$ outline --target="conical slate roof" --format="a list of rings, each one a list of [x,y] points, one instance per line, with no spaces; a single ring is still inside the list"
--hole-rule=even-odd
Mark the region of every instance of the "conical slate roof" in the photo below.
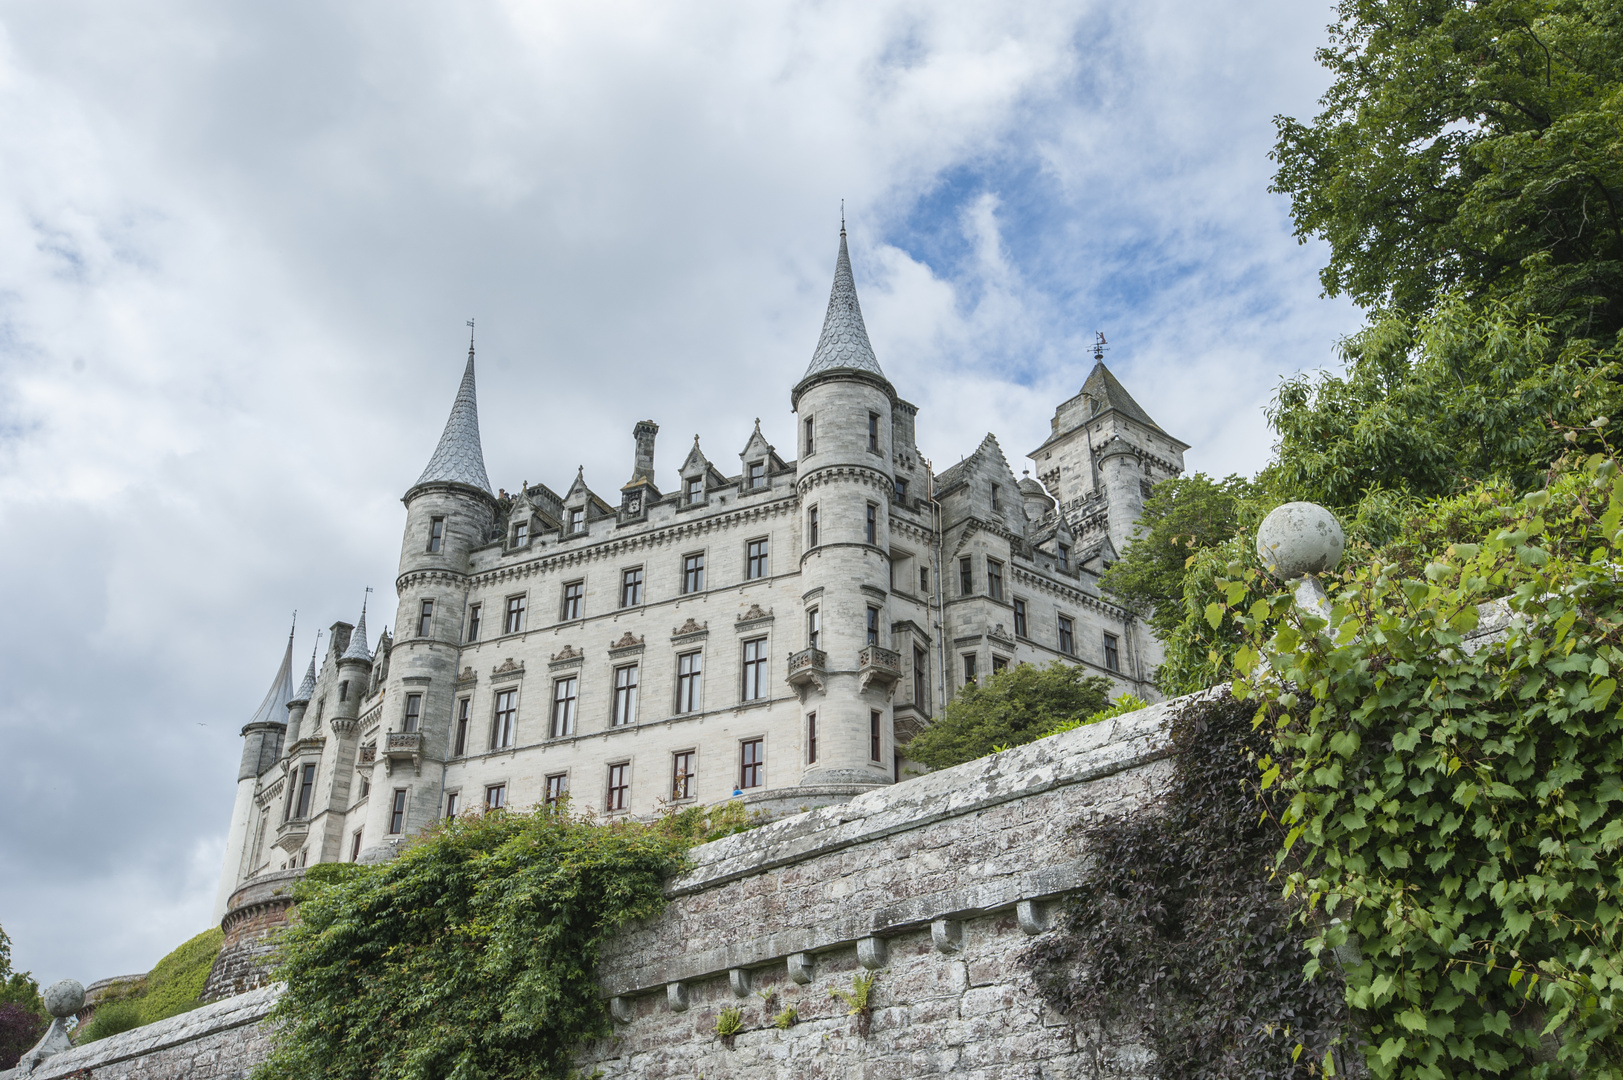
[[[363,608],[357,624],[352,632],[347,649],[339,659],[344,660],[358,660],[368,662],[372,661],[372,655],[368,649],[367,644],[366,611],[364,601]]]
[[[474,349],[470,343],[466,369],[441,438],[427,466],[417,482],[418,485],[434,482],[455,482],[478,488],[488,493],[492,492],[483,461],[476,402]]]
[[[289,703],[296,702],[308,703],[315,690],[317,673],[314,654],[303,679],[294,695],[289,699]]]
[[[293,688],[291,680],[292,646],[294,636],[290,634],[284,656],[268,691],[263,701],[248,724],[266,722],[286,724],[286,703],[293,698]]]
[[[857,370],[884,377],[867,335],[854,284],[845,231],[842,225],[839,250],[832,289],[824,326],[812,360],[802,381],[820,373],[833,370]]]

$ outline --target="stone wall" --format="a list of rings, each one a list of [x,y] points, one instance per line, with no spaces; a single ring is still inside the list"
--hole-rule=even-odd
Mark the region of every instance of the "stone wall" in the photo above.
[[[255,989],[265,984],[267,975],[263,962],[273,949],[272,934],[285,925],[293,903],[292,888],[305,871],[301,869],[261,874],[231,894],[221,925],[225,940],[206,981],[202,996],[204,1002],[211,1002]]]
[[[817,809],[694,849],[692,870],[668,885],[671,902],[659,916],[626,928],[603,949],[598,977],[613,1017],[613,1036],[582,1050],[580,1065],[611,1080],[683,1078],[953,1077],[957,1080],[1143,1076],[1147,1059],[1132,1039],[1079,1027],[1045,1009],[1031,984],[1020,955],[1048,926],[1057,900],[1076,886],[1084,858],[1075,825],[1100,816],[1126,813],[1154,801],[1169,769],[1162,743],[1171,702],[859,796],[845,805]],[[97,1078],[243,1077],[267,1052],[263,1020],[278,990],[273,986],[231,997],[194,1012],[64,1053],[31,1076],[45,1080],[90,1067]],[[829,995],[863,972],[876,973],[867,1030]],[[269,914],[289,882],[267,882],[261,901],[237,903],[239,947],[254,938],[243,929]],[[740,1006],[744,1028],[728,1048],[714,1033],[720,1011]],[[780,1030],[771,1019],[790,1006],[800,1022]]]

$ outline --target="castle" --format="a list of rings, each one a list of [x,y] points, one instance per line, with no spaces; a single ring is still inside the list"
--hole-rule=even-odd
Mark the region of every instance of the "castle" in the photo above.
[[[441,816],[562,800],[600,815],[650,815],[665,807],[733,799],[774,814],[834,803],[903,778],[906,742],[967,682],[1010,664],[1063,660],[1108,677],[1117,690],[1151,698],[1160,648],[1141,619],[1099,591],[1098,574],[1125,548],[1151,485],[1181,472],[1187,445],[1165,433],[1098,360],[1077,395],[1057,407],[1049,439],[1030,454],[1040,480],[1018,480],[992,434],[962,462],[934,475],[915,447],[916,411],[885,377],[866,336],[843,229],[826,319],[810,365],[789,395],[799,446],[786,458],[755,428],[730,469],[709,460],[696,437],[669,493],[657,486],[653,421],[635,424],[632,475],[612,498],[596,494],[579,474],[562,496],[541,484],[493,492],[484,465],[477,416],[473,346],[445,429],[423,473],[406,493],[395,628],[371,644],[364,620],[333,623],[325,650],[295,688],[292,638],[265,700],[248,724],[215,915],[255,875],[319,862],[380,860]]]

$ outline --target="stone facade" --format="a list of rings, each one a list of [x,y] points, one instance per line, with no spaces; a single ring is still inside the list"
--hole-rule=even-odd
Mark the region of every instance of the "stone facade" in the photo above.
[[[566,792],[576,810],[647,816],[667,806],[735,798],[776,814],[840,802],[908,775],[905,744],[967,681],[1011,663],[1064,660],[1108,677],[1117,689],[1150,698],[1159,648],[1140,621],[1098,589],[1098,573],[1129,536],[1146,486],[1181,469],[1183,445],[1161,431],[1099,362],[1078,397],[1062,406],[1037,462],[1045,483],[1017,481],[995,438],[937,475],[915,447],[916,411],[885,378],[867,340],[842,232],[827,319],[810,367],[791,392],[797,447],[783,454],[755,427],[732,466],[710,458],[696,436],[667,494],[656,485],[653,421],[634,425],[631,479],[612,495],[595,493],[580,474],[562,495],[540,483],[492,492],[480,451],[472,348],[449,422],[426,470],[406,494],[396,625],[372,644],[364,623],[336,622],[298,689],[292,686],[292,641],[266,700],[244,731],[245,745],[217,907],[223,918],[231,894],[255,877],[315,862],[387,858],[404,838],[448,814],[498,805],[523,806]]]

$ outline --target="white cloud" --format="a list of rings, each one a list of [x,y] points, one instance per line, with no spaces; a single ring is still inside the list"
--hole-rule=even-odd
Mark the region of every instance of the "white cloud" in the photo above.
[[[693,431],[720,462],[741,449],[756,415],[779,446],[793,446],[787,391],[810,357],[827,299],[839,199],[846,199],[859,287],[879,357],[903,395],[921,405],[920,441],[941,466],[996,431],[1012,459],[1042,440],[1052,408],[1080,385],[1094,328],[1110,332],[1113,365],[1162,426],[1194,444],[1193,468],[1254,470],[1267,456],[1259,407],[1279,374],[1323,363],[1353,315],[1316,298],[1317,251],[1293,244],[1281,199],[1265,194],[1272,113],[1309,111],[1321,80],[1310,59],[1328,14],[1290,3],[907,2],[228,5],[156,0],[103,5],[53,0],[9,5],[0,19],[0,537],[12,568],[0,581],[0,677],[14,690],[0,714],[0,920],[39,976],[91,978],[142,968],[203,926],[240,747],[237,733],[276,664],[290,609],[301,609],[301,653],[315,627],[356,615],[364,585],[375,585],[374,627],[388,616],[403,492],[432,450],[459,375],[464,318],[478,315],[484,446],[494,482],[568,484],[578,464],[601,491],[629,474],[632,422],[656,418],[666,479]]]

